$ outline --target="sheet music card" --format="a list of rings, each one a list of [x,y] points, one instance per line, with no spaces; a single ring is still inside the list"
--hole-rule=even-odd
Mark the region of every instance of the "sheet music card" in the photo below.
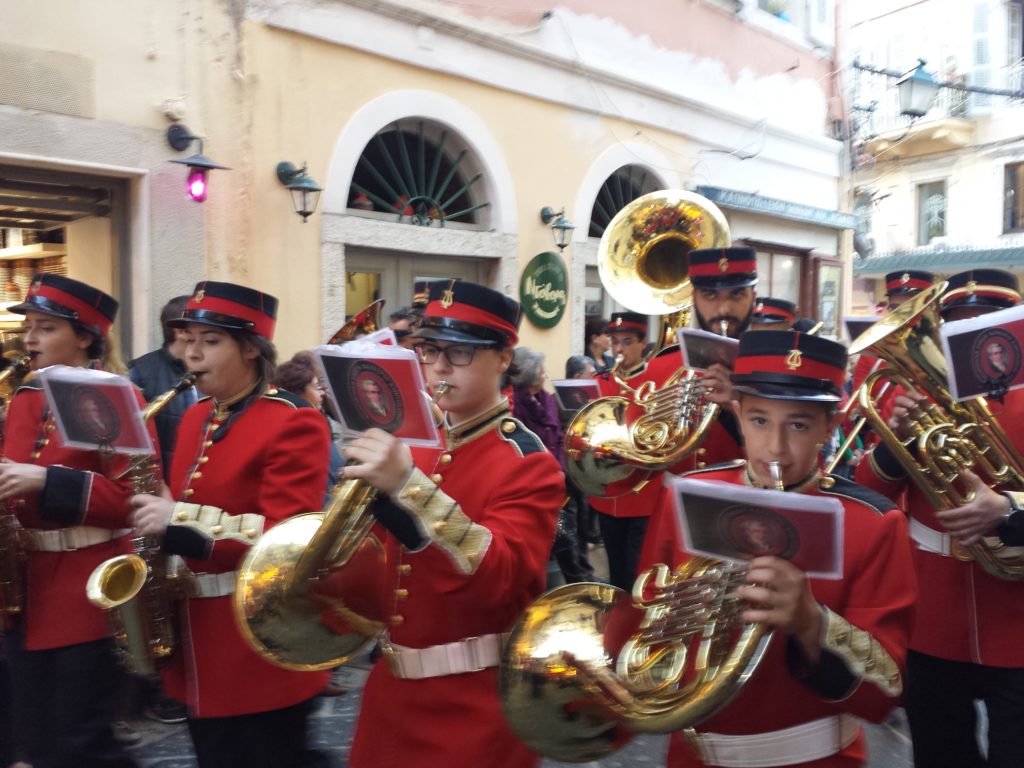
[[[366,430],[375,427],[383,429],[410,446],[442,447],[419,362],[414,351],[393,344],[393,335],[389,330],[390,338],[376,334],[339,345],[322,345],[313,350],[330,400],[342,424],[346,438],[356,437]]]
[[[592,379],[567,379],[552,381],[556,400],[559,407],[563,412],[575,412],[591,401],[600,397],[600,388],[597,381]]]
[[[942,346],[948,368],[950,390],[955,400],[964,400],[979,396],[999,396],[1007,391],[1024,387],[1024,361],[1020,340],[1024,335],[1024,306],[1015,306],[973,318],[945,323],[940,327]]]
[[[739,341],[730,337],[723,336],[699,329],[687,328],[681,328],[677,333],[684,367],[693,370],[706,370],[716,363],[722,364],[727,368],[732,369],[738,353]]]
[[[745,562],[756,556],[773,555],[789,560],[810,577],[835,580],[843,576],[843,507],[837,498],[754,488],[718,481],[676,478],[669,484],[686,552],[734,562]]]
[[[73,366],[56,365],[40,370],[38,375],[62,440],[66,446],[86,450],[101,450],[130,455],[155,455],[155,449],[143,419],[135,387],[128,378],[112,373]]]

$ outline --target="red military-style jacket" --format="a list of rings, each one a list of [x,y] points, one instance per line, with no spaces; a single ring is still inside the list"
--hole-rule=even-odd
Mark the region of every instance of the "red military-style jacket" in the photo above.
[[[196,574],[232,573],[261,533],[291,516],[321,509],[328,468],[330,434],[322,414],[292,394],[272,389],[260,396],[250,396],[220,414],[211,399],[205,399],[188,409],[180,425],[171,474],[171,492],[179,501],[165,538],[164,550],[184,556],[187,566]],[[188,599],[182,607],[184,636],[181,648],[164,672],[166,689],[172,697],[187,704],[193,717],[223,717],[281,709],[316,696],[326,683],[330,672],[294,672],[275,666],[258,655],[242,637],[234,615],[231,594]]]
[[[101,456],[99,452],[64,446],[39,381],[34,379],[17,390],[10,403],[4,428],[3,457],[11,462],[36,464],[48,468],[43,492],[12,499],[20,524],[27,529],[55,530],[81,526],[90,526],[120,532],[109,541],[70,551],[32,551],[28,556],[26,575],[26,603],[23,614],[26,650],[44,650],[97,640],[112,635],[106,611],[92,606],[86,598],[86,583],[93,570],[108,559],[131,551],[130,533],[130,508],[127,501],[133,493],[130,478],[115,479],[130,465],[126,456]],[[156,447],[156,432],[150,424],[150,434]],[[146,405],[141,393],[137,392],[140,407]]]
[[[672,474],[679,474],[742,457],[742,441],[736,421],[731,411],[723,411],[712,425],[698,449],[668,470]],[[589,502],[595,510],[616,517],[649,517],[658,505],[664,481],[663,472],[650,473],[648,482],[637,491],[632,491],[643,479],[642,473],[622,484],[621,494],[610,498],[590,497]],[[659,387],[680,367],[680,359],[677,353],[669,351],[643,364],[629,373],[626,381],[632,388],[637,388],[649,380]],[[609,374],[603,372],[597,377],[602,397],[623,395],[621,388]]]
[[[974,561],[966,562],[915,546],[913,553],[920,589],[915,625],[910,642],[910,649],[932,656],[949,660],[971,662],[995,667],[1024,668],[1024,582],[1003,580],[990,575]],[[884,445],[880,444],[858,467],[855,477],[857,481],[893,498],[906,491],[906,511],[910,518],[935,531],[944,531],[931,504],[915,483],[910,481]],[[1006,394],[1004,401],[988,400],[989,407],[1019,453],[1024,451],[1024,432],[1019,425],[1024,419],[1024,390],[1012,390]]]
[[[696,727],[697,732],[735,735],[773,732],[844,712],[879,723],[899,701],[907,642],[911,626],[916,587],[904,515],[886,498],[842,478],[814,476],[798,492],[840,499],[844,510],[843,539],[843,576],[841,580],[808,579],[815,599],[831,612],[830,625],[847,632],[827,632],[820,663],[814,668],[807,665],[797,647],[778,631],[774,634],[758,667],[737,695],[726,707]],[[668,492],[665,503],[650,522],[641,559],[641,571],[661,562],[674,567],[687,558]],[[866,764],[864,738],[862,733],[846,748],[830,757],[793,764],[804,767],[852,767]],[[668,768],[688,768],[705,765],[688,741],[679,732],[670,737]],[[737,484],[751,484],[743,461],[692,473],[701,479]]]
[[[446,540],[444,527],[428,526],[432,541],[416,553],[405,549],[391,534],[382,533],[388,564],[384,578],[389,642],[418,649],[509,631],[521,613],[545,589],[547,564],[559,511],[565,496],[564,479],[557,463],[538,438],[508,413],[507,402],[449,432],[445,451],[413,449],[416,472],[399,498],[414,498],[457,503],[459,511],[473,522],[471,534],[462,542]],[[354,768],[476,768],[524,768],[537,765],[538,757],[516,737],[505,721],[499,697],[497,668],[421,679],[398,679],[383,657],[373,668],[364,691],[360,715],[349,761]]]

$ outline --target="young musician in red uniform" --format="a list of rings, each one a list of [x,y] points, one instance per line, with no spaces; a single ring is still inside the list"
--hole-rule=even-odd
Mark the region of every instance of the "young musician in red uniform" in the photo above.
[[[915,765],[919,768],[974,766],[1020,766],[1024,724],[1024,582],[1003,580],[987,573],[977,562],[957,559],[953,544],[971,545],[982,535],[1005,535],[1007,544],[1021,545],[1012,535],[1022,516],[1014,510],[1024,500],[1017,494],[999,495],[971,473],[965,473],[977,496],[972,504],[946,511],[936,510],[882,443],[858,466],[857,480],[893,497],[906,489],[906,510],[910,518],[910,534],[916,543],[914,558],[920,586],[920,596],[907,666],[908,680],[905,705],[912,735]],[[953,275],[941,300],[941,314],[946,321],[965,319],[1020,304],[1017,276],[1003,270],[979,269]],[[1024,414],[1024,390],[1011,390],[1001,400],[990,398],[987,404],[1019,453],[1024,451],[1024,432],[1019,426]],[[889,423],[899,435],[916,398],[896,396]],[[988,720],[987,757],[983,758],[976,739],[976,702],[984,701]]]
[[[756,275],[756,253],[750,247],[693,250],[689,254],[689,274],[693,288],[694,315],[700,328],[736,338],[749,326],[754,306]],[[590,504],[597,512],[609,564],[609,583],[629,592],[633,584],[640,552],[651,512],[658,504],[663,488],[663,476],[657,474],[636,491],[630,490],[641,481],[632,481],[613,491],[619,495],[610,498],[590,497]],[[613,313],[607,332],[612,337],[612,354],[623,357],[615,373],[634,390],[649,380],[659,387],[681,367],[681,359],[675,347],[649,361],[644,360],[643,352],[648,330],[648,316],[633,312]],[[730,411],[732,397],[727,368],[715,364],[704,375],[710,401],[720,405],[722,410],[699,449],[668,471],[677,473],[736,458],[741,455],[741,445],[734,417]],[[615,377],[606,372],[597,376],[602,396],[625,395]]]
[[[431,283],[430,300],[414,340],[428,386],[451,385],[436,403],[447,414],[445,450],[409,449],[387,433],[373,428],[346,449],[346,457],[357,463],[346,466],[345,477],[361,477],[387,495],[376,503],[374,512],[389,532],[384,538],[388,564],[385,653],[372,670],[365,689],[350,759],[353,768],[471,768],[525,768],[539,761],[506,724],[499,699],[497,669],[504,635],[527,605],[545,589],[546,566],[565,489],[560,467],[538,438],[510,415],[508,402],[499,395],[502,375],[509,367],[521,317],[518,303],[489,288],[466,282],[444,281]]]
[[[184,642],[164,674],[167,693],[189,707],[189,728],[201,768],[307,766],[313,758],[306,746],[306,729],[313,698],[326,684],[329,672],[295,672],[276,667],[256,654],[241,636],[232,609],[237,567],[248,549],[271,526],[293,515],[320,509],[328,470],[329,429],[321,414],[298,396],[269,387],[276,354],[272,342],[278,300],[256,290],[224,282],[199,282],[181,318],[170,323],[187,331],[185,362],[206,397],[187,411],[181,423],[171,473],[170,498],[136,495],[134,521],[139,534],[163,534],[165,552],[181,555],[197,577],[197,594],[183,605]]]
[[[135,765],[112,736],[115,659],[108,616],[86,600],[86,583],[93,570],[108,558],[131,551],[129,535],[131,481],[118,477],[127,467],[125,456],[106,457],[97,452],[64,446],[38,379],[28,381],[12,397],[4,431],[3,462],[0,466],[0,499],[13,508],[27,532],[29,552],[26,570],[26,606],[7,642],[14,678],[14,712],[29,759],[36,768]],[[82,282],[58,275],[36,274],[25,301],[9,310],[25,316],[25,345],[35,371],[53,365],[113,368],[108,335],[119,305],[111,296]]]
[[[915,595],[915,583],[904,517],[886,498],[843,479],[821,475],[818,452],[832,429],[845,375],[846,349],[832,341],[791,331],[760,331],[743,334],[732,378],[747,460],[692,473],[695,477],[757,487],[775,488],[769,464],[777,462],[786,491],[839,498],[844,510],[842,579],[826,580],[808,577],[787,560],[772,556],[754,557],[738,595],[750,603],[743,619],[763,622],[776,629],[760,664],[734,700],[686,736],[677,732],[671,736],[668,763],[673,768],[696,766],[865,766],[865,743],[857,718],[880,721],[897,702],[902,690],[902,668]],[[686,558],[672,505],[666,504],[654,515],[642,558],[645,569],[657,563],[678,564]]]

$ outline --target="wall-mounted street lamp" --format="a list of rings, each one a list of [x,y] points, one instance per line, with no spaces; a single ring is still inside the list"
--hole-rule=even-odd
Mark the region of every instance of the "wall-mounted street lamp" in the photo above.
[[[287,161],[281,161],[276,168],[277,178],[290,191],[295,212],[302,217],[304,224],[317,207],[319,196],[322,190],[307,173],[307,167],[305,163],[299,168]]]
[[[168,127],[167,136],[168,144],[177,151],[184,151],[195,141],[199,142],[199,152],[183,159],[168,161],[188,166],[187,189],[190,198],[196,202],[204,202],[207,196],[208,188],[207,176],[210,170],[217,169],[231,170],[230,168],[214,162],[203,154],[203,141],[200,137],[193,135],[187,127],[179,123],[175,123]]]
[[[560,211],[556,212],[550,207],[545,207],[541,209],[540,216],[543,223],[551,228],[555,244],[558,248],[560,253],[569,245],[575,225],[564,216],[565,211],[563,207]]]

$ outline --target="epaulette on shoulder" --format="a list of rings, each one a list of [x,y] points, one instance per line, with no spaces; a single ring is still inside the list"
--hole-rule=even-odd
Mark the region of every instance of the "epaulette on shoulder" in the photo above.
[[[737,459],[729,461],[723,462],[686,472],[683,476],[689,476],[730,469],[738,469],[743,467],[747,464],[745,459]]]
[[[271,387],[262,395],[263,399],[267,399],[278,402],[284,403],[293,408],[313,407],[309,402],[297,395],[289,391],[279,388]]]
[[[15,391],[19,391],[24,389],[33,390],[38,390],[42,389],[42,382],[33,372],[17,387]]]
[[[534,453],[543,452],[547,450],[540,438],[517,419],[507,415],[499,421],[498,433],[505,441],[514,445],[521,456],[529,455]]]
[[[822,493],[856,500],[871,508],[880,514],[883,514],[898,507],[895,503],[885,496],[869,488],[863,486],[845,478],[833,475],[829,475],[819,480],[819,487]]]

